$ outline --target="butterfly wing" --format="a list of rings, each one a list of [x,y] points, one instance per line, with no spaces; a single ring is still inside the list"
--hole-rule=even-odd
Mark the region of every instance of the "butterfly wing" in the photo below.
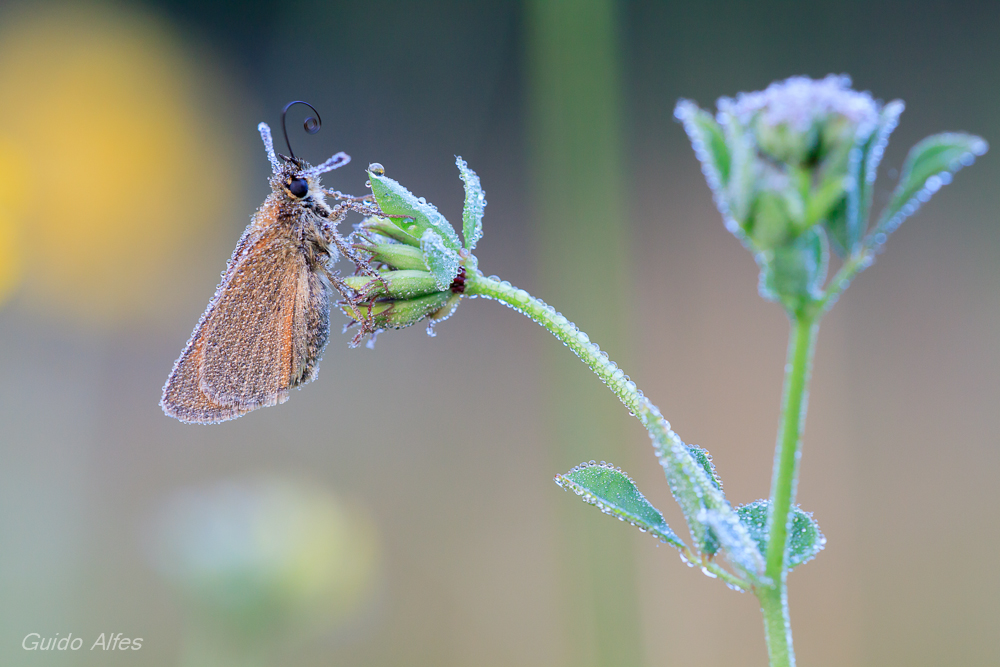
[[[304,249],[283,230],[273,228],[260,234],[249,234],[240,243],[221,284],[167,381],[161,403],[165,412],[183,421],[199,423],[212,423],[235,418],[255,408],[279,404],[288,399],[288,389],[314,379],[329,330],[329,287],[309,265]]]

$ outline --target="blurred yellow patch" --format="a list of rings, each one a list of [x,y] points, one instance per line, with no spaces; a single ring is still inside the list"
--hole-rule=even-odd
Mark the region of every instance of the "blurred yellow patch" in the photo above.
[[[17,258],[7,264],[12,223],[21,228],[26,293],[29,302],[95,322],[109,323],[123,315],[156,311],[155,285],[169,282],[169,272],[185,249],[228,213],[232,160],[215,137],[198,91],[205,89],[202,75],[167,33],[152,21],[102,10],[65,8],[3,17],[0,34],[0,147],[7,143],[22,157],[18,163],[21,210],[12,222],[0,208],[0,261],[14,270]],[[0,267],[0,295],[11,279]],[[10,164],[0,167],[6,179]]]
[[[23,208],[26,202],[17,157],[12,148],[0,141],[0,305],[4,302],[20,281],[22,270],[22,250],[19,241],[19,222],[23,217]]]

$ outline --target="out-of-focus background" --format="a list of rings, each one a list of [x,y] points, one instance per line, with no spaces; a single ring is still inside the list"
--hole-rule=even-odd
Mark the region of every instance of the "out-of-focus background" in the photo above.
[[[622,464],[677,529],[682,524],[643,431],[589,372],[545,332],[505,307],[468,299],[431,339],[421,327],[381,335],[374,350],[349,348],[338,319],[318,380],[283,404],[216,427],[186,426],[164,416],[157,405],[163,382],[209,298],[247,219],[266,194],[269,169],[256,129],[291,99],[307,99],[323,113],[324,129],[311,138],[289,123],[296,153],[315,163],[342,149],[355,161],[326,178],[333,187],[360,195],[371,160],[459,221],[462,193],[453,155],[462,155],[480,175],[489,200],[479,265],[546,299],[589,332],[662,409],[682,438],[711,450],[734,504],[768,495],[786,338],[782,310],[757,298],[754,260],[724,228],[672,107],[680,96],[703,104],[797,74],[850,73],[856,88],[908,103],[881,170],[875,208],[884,203],[908,147],[931,132],[961,129],[1000,141],[1000,5],[992,3],[605,2],[266,2],[121,0],[113,3],[5,2],[0,10],[0,659],[2,665],[766,665],[762,625],[755,602],[683,566],[673,550],[587,507],[552,484],[552,475],[590,458]],[[826,551],[790,576],[793,628],[802,665],[994,665],[1000,663],[1000,571],[997,567],[1000,451],[1000,163],[992,153],[961,174],[900,230],[823,323],[814,375],[799,497],[829,537]],[[78,651],[25,651],[21,644],[32,632],[42,641],[83,638]],[[117,635],[143,643],[109,650]]]

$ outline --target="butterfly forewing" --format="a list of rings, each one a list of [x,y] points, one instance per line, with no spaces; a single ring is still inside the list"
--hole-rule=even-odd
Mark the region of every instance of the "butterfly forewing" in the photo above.
[[[288,226],[248,234],[239,247],[214,298],[202,318],[165,388],[163,402],[165,408],[184,421],[212,422],[235,418],[255,408],[278,404],[287,400],[289,389],[315,378],[317,362],[328,338],[329,287],[310,266],[304,246],[289,234]]]

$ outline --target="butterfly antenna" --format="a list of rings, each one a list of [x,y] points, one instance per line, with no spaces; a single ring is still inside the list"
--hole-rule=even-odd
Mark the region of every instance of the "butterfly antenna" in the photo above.
[[[281,165],[274,151],[273,142],[270,128],[266,123],[262,122],[257,126],[263,140],[269,161],[272,167],[273,173],[278,173],[281,169]]]
[[[282,127],[284,136],[289,152],[290,157],[295,159],[294,153],[290,145],[287,132],[286,121],[286,116],[287,112],[293,105],[300,104],[308,106],[315,114],[315,116],[310,116],[306,118],[303,124],[305,131],[309,134],[315,134],[321,129],[321,120],[318,111],[309,103],[300,100],[287,103],[282,112]]]
[[[339,152],[323,163],[307,170],[303,174],[309,176],[315,176],[342,167],[350,162],[350,156],[343,152]]]

